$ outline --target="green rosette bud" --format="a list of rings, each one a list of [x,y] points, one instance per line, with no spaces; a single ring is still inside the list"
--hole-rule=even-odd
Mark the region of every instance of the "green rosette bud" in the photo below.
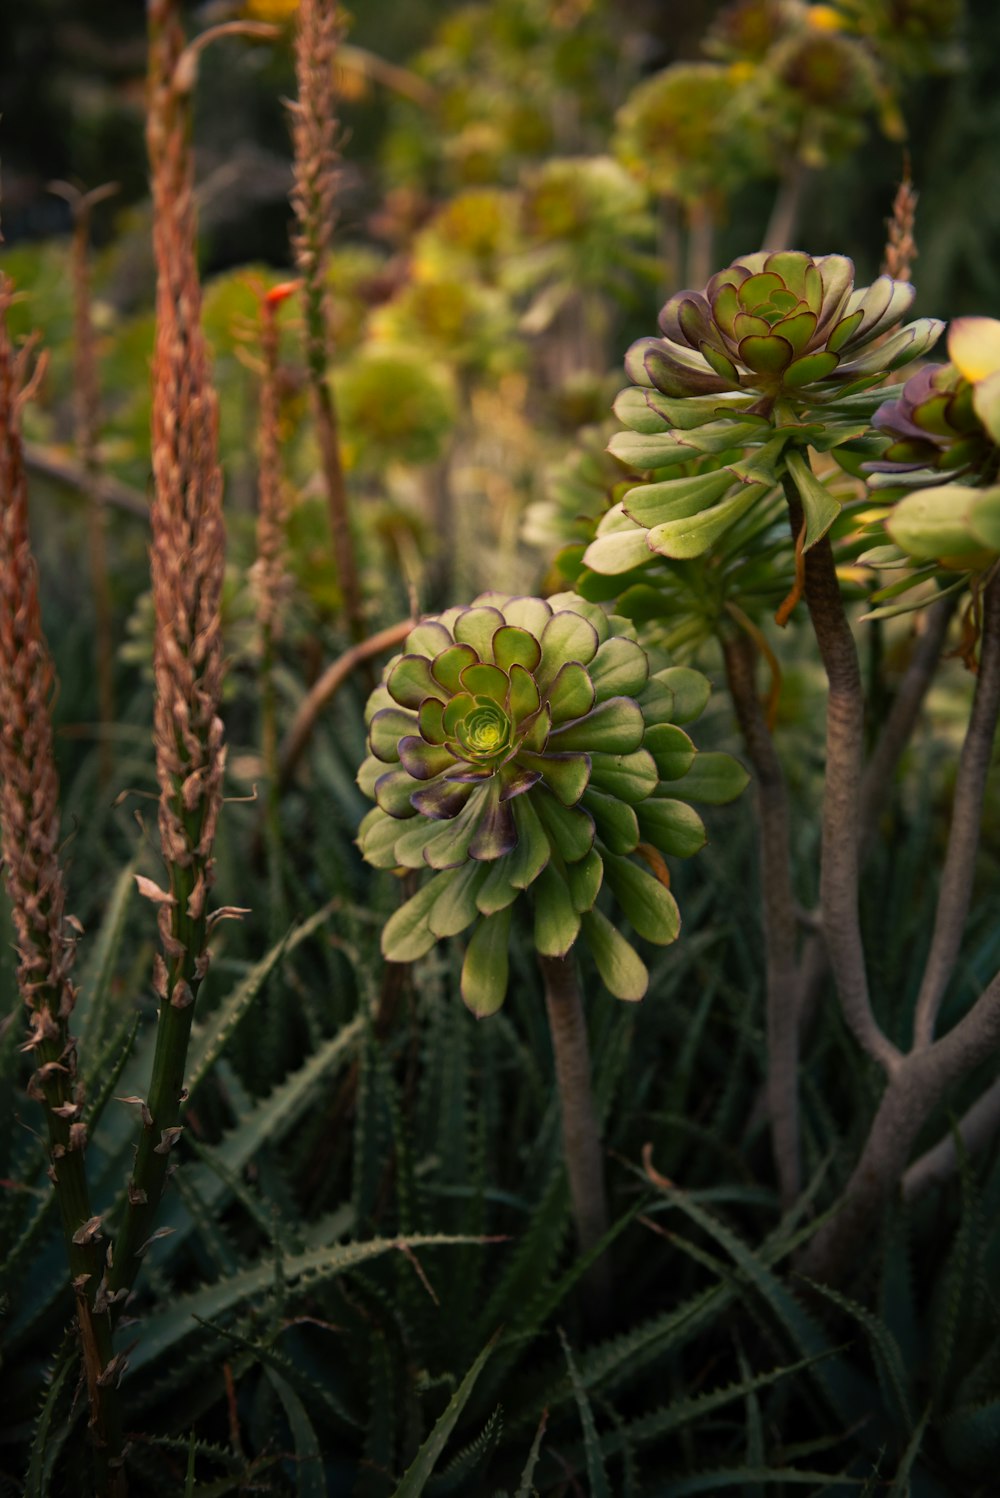
[[[884,397],[872,389],[889,373],[927,352],[943,325],[929,318],[898,328],[914,298],[913,286],[882,276],[869,288],[854,289],[852,261],[838,254],[814,258],[800,251],[748,254],[711,278],[704,292],[682,291],[668,301],[659,318],[663,337],[642,339],[629,349],[625,364],[634,386],[620,393],[614,410],[627,429],[611,440],[609,451],[638,470],[657,471],[657,480],[635,487],[603,518],[583,561],[595,572],[611,576],[629,572],[654,554],[686,561],[712,549],[757,505],[769,502],[776,485],[790,477],[802,503],[805,528],[800,544],[807,550],[828,533],[850,492],[813,477],[807,450],[833,454],[868,435],[871,416]],[[714,458],[710,471],[690,469],[691,458]]]
[[[463,998],[481,1016],[499,1009],[506,993],[508,941],[513,907],[522,895],[532,908],[534,945],[542,956],[563,957],[580,939],[588,946],[609,989],[620,999],[641,999],[649,980],[642,959],[597,903],[604,887],[639,936],[663,945],[676,940],[681,924],[663,857],[689,857],[705,843],[704,826],[689,801],[723,803],[740,794],[748,779],[741,765],[726,754],[698,752],[682,726],[701,715],[710,686],[700,673],[649,657],[636,640],[633,625],[570,592],[547,599],[489,594],[416,625],[367,704],[370,753],[359,770],[358,785],[377,803],[361,823],[358,842],[365,859],[377,867],[423,870],[431,877],[386,923],[381,946],[387,960],[411,961],[427,953],[437,940],[473,929],[461,977]]]
[[[928,352],[943,326],[936,319],[922,319],[901,328],[897,326],[912,306],[914,287],[882,275],[869,287],[854,289],[854,263],[844,255],[813,257],[801,251],[748,254],[712,277],[703,291],[681,291],[669,299],[660,315],[661,338],[639,340],[629,351],[625,364],[633,381],[672,398],[710,395],[751,394],[751,409],[768,417],[784,399],[796,413],[835,401],[846,389],[866,386]]]

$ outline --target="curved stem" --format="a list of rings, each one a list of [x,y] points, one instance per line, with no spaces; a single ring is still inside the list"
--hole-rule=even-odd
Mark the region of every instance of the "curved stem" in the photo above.
[[[926,612],[926,625],[918,639],[862,778],[860,821],[862,863],[874,835],[896,765],[912,734],[920,711],[933,678],[957,603],[957,596],[951,595],[936,602]]]
[[[916,1006],[913,1041],[917,1048],[931,1045],[938,1010],[954,967],[966,921],[974,876],[984,795],[1000,705],[1000,578],[994,578],[985,590],[983,630],[979,669],[971,714],[959,762],[945,864],[941,882],[931,946]]]
[[[890,1195],[897,1190],[916,1137],[947,1089],[992,1055],[1000,1042],[1000,974],[996,976],[964,1018],[937,1042],[902,1059],[890,1078],[861,1156],[835,1212],[810,1243],[801,1261],[804,1272],[829,1284],[845,1278],[876,1215]]]
[[[320,712],[329,702],[359,664],[400,644],[414,627],[417,620],[411,618],[388,627],[359,644],[350,648],[328,666],[314,684],[298,709],[281,747],[277,783],[279,789],[286,785],[294,771],[308,742]]]
[[[586,1023],[574,959],[570,956],[560,958],[538,955],[543,977],[561,1111],[563,1147],[580,1250],[588,1253],[608,1230],[608,1214],[600,1146],[599,1126],[591,1085],[591,1069]],[[610,1289],[606,1263],[597,1263],[589,1278],[597,1301]]]
[[[906,1169],[902,1182],[903,1199],[912,1200],[933,1185],[946,1181],[957,1172],[959,1160],[954,1135],[950,1132]],[[991,1142],[1000,1130],[1000,1079],[997,1079],[969,1108],[958,1123],[957,1127],[966,1153],[975,1154]]]
[[[798,1084],[798,1020],[800,981],[796,958],[796,917],[791,875],[789,812],[786,780],[756,692],[754,645],[745,633],[724,637],[722,647],[727,679],[746,747],[756,773],[762,915],[766,959],[767,1103],[773,1149],[782,1200],[787,1207],[796,1199],[800,1188]]]
[[[823,796],[820,895],[824,936],[845,1019],[862,1048],[891,1073],[901,1060],[899,1051],[879,1028],[871,1007],[859,920],[859,822],[864,704],[857,650],[843,605],[829,536],[824,536],[804,553],[805,596],[828,683],[825,778]],[[802,530],[802,508],[794,479],[787,473],[783,480],[794,535]]]

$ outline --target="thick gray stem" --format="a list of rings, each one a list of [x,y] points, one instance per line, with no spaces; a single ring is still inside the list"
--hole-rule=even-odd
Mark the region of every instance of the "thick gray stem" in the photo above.
[[[755,650],[750,638],[741,633],[722,640],[727,679],[746,747],[755,771],[759,838],[759,859],[766,966],[767,1106],[774,1155],[783,1205],[790,1206],[800,1191],[799,1122],[797,1079],[798,1057],[798,1020],[800,981],[796,957],[797,931],[791,873],[789,811],[785,776],[757,695],[755,679]]]
[[[957,601],[953,594],[933,604],[926,612],[924,629],[916,641],[910,662],[904,674],[862,779],[860,828],[862,863],[871,845],[898,761],[912,735],[930,684],[933,680]]]
[[[588,1252],[609,1229],[597,1115],[592,1094],[590,1060],[585,1017],[573,957],[555,958],[538,956],[545,985],[545,995],[553,1047],[562,1121],[564,1151],[574,1215],[581,1251]]]
[[[905,1199],[912,1200],[933,1185],[945,1182],[956,1173],[958,1166],[958,1152],[953,1134],[949,1133],[910,1165],[903,1176],[902,1191]],[[960,1120],[957,1127],[965,1150],[969,1155],[974,1155],[993,1141],[1000,1129],[1000,1079],[997,1079],[970,1107]]]
[[[913,1052],[900,1061],[889,1080],[860,1159],[844,1191],[837,1211],[811,1242],[800,1265],[805,1273],[828,1284],[846,1279],[879,1211],[899,1187],[914,1141],[932,1111],[948,1088],[988,1058],[1000,1042],[1000,977],[998,973],[970,1011],[953,1029],[929,1048]]]
[[[982,641],[978,675],[971,714],[959,762],[945,864],[940,887],[933,936],[915,1013],[914,1043],[917,1048],[931,1045],[937,1014],[957,958],[969,906],[979,842],[983,800],[1000,706],[1000,578],[994,578],[985,591]]]
[[[890,1073],[898,1063],[901,1054],[879,1028],[871,1008],[859,918],[859,825],[864,703],[856,645],[843,606],[830,540],[826,535],[804,554],[805,596],[828,682],[825,773],[822,821],[820,896],[824,937],[844,1016],[860,1045]],[[801,531],[802,512],[794,482],[789,475],[784,479],[794,534]]]

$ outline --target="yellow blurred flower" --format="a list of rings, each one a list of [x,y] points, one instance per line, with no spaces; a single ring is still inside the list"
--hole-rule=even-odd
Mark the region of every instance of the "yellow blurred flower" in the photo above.
[[[298,10],[299,0],[245,0],[244,8],[247,16],[254,20],[276,24],[290,20]]]

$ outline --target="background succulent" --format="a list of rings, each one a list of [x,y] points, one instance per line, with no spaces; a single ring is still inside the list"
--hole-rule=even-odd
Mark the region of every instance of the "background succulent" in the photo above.
[[[982,316],[955,319],[948,334],[949,363],[926,365],[907,381],[897,399],[886,402],[874,415],[873,424],[888,442],[877,458],[865,464],[872,490],[890,505],[881,518],[887,542],[868,551],[863,558],[871,566],[904,574],[873,594],[880,615],[909,611],[927,600],[920,585],[937,576],[947,591],[961,591],[972,577],[986,573],[1000,554],[1000,322]]]
[[[378,867],[431,870],[432,876],[387,923],[381,944],[388,960],[411,961],[427,952],[436,940],[475,927],[462,971],[462,997],[478,1015],[496,1011],[506,995],[511,907],[525,891],[533,904],[535,950],[544,957],[563,957],[582,935],[608,988],[621,999],[639,999],[646,990],[647,972],[637,953],[596,902],[605,884],[638,935],[663,945],[677,938],[680,922],[663,855],[687,857],[704,845],[705,827],[687,800],[728,801],[740,793],[748,779],[740,764],[725,754],[699,753],[681,726],[699,716],[709,696],[709,682],[697,672],[647,656],[629,623],[568,592],[546,600],[486,593],[472,604],[423,621],[413,630],[368,702],[369,752],[357,782],[377,803],[362,822],[358,841],[366,859]]]

